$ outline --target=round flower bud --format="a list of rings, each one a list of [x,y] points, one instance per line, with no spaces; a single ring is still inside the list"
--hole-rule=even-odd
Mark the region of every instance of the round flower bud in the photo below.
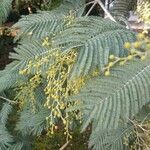
[[[106,71],[105,74],[105,76],[109,76],[110,75],[110,71]]]
[[[124,48],[128,49],[131,48],[131,43],[127,42],[125,42],[124,47]]]
[[[71,140],[72,138],[71,134],[70,136],[69,136]]]
[[[144,39],[145,35],[143,33],[139,33],[137,36],[138,39]]]
[[[110,62],[108,66],[111,67],[113,66],[113,62]]]
[[[145,60],[146,58],[146,56],[141,56],[141,60]]]
[[[51,132],[52,136],[54,133],[52,130]]]
[[[141,46],[141,42],[137,42],[133,43],[134,48],[139,48]]]
[[[49,117],[46,117],[46,120],[49,120]]]
[[[63,124],[66,125],[67,123],[67,121],[65,120],[63,120]]]
[[[114,55],[110,55],[109,58],[110,59],[112,60],[116,58],[115,57]]]
[[[130,55],[126,58],[129,60],[133,59],[133,57],[134,56]]]
[[[55,128],[56,131],[58,128],[58,126],[53,127]]]

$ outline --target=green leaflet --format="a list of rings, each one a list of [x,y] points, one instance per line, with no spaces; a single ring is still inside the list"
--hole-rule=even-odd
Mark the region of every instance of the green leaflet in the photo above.
[[[118,128],[120,123],[126,126],[129,121],[128,118],[131,119],[141,110],[143,106],[149,102],[150,92],[150,60],[147,59],[146,61],[142,62],[138,60],[130,63],[123,66],[119,66],[111,70],[111,77],[98,77],[94,78],[87,82],[86,86],[81,90],[79,94],[69,99],[80,99],[83,104],[81,107],[85,115],[83,126],[82,130],[84,131],[89,124],[89,123],[93,121],[93,132],[96,133],[99,131],[105,131],[110,132],[108,131],[114,130]]]
[[[21,65],[22,63],[17,61],[13,61],[13,62],[6,66],[5,70],[1,71],[0,72],[0,92],[4,92],[2,91],[15,87],[18,81],[25,79],[24,77],[18,74],[19,70],[20,67],[21,69]]]
[[[0,25],[5,22],[9,14],[10,9],[11,11],[11,6],[12,0],[1,0],[0,5]]]
[[[5,125],[8,118],[8,116],[10,113],[12,109],[12,106],[8,103],[4,103],[4,104],[0,113],[0,120],[1,124]]]
[[[13,138],[12,137],[7,130],[6,125],[6,121],[7,123],[8,116],[10,113],[12,109],[12,106],[10,104],[6,103],[4,103],[2,108],[0,112],[0,148],[1,150],[5,150],[9,147],[7,146],[10,146],[11,142],[13,142]]]

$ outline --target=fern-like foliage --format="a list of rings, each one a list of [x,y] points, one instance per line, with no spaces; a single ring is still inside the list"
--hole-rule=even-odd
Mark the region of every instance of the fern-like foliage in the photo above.
[[[0,149],[2,150],[6,150],[10,145],[13,141],[13,138],[12,137],[7,130],[5,126],[1,125],[0,126]]]
[[[21,31],[16,38],[17,39],[22,37],[23,40],[15,50],[16,52],[11,55],[11,58],[19,61],[20,62],[16,61],[9,65],[5,70],[5,71],[1,72],[1,76],[0,83],[1,81],[0,91],[2,91],[11,87],[13,87],[20,76],[18,74],[19,69],[26,67],[27,64],[29,60],[33,60],[36,56],[41,56],[41,57],[45,55],[49,52],[49,48],[46,48],[42,47],[42,41],[38,40],[46,36],[52,36],[58,32],[62,30],[63,30],[64,22],[65,15],[69,14],[70,9],[71,11],[72,9],[73,13],[80,15],[77,13],[81,12],[81,15],[83,10],[82,8],[81,10],[80,6],[84,6],[84,0],[80,1],[69,1],[65,0],[63,4],[60,7],[53,11],[44,11],[40,12],[37,14],[33,14],[28,16],[24,16],[18,23],[13,26],[15,27],[19,27]],[[28,33],[32,33],[31,35]],[[32,41],[31,43],[31,39],[32,37]]]
[[[85,2],[85,0],[64,0],[64,2],[56,9],[52,11],[41,11],[37,13],[39,14],[34,14],[27,16],[23,17],[19,22],[14,25],[14,27],[19,27],[21,31],[19,33],[16,39],[22,37],[23,35],[23,37],[29,34],[33,34],[32,37],[40,39],[44,37],[52,35],[62,30],[63,29],[64,21],[65,16],[71,11],[75,14],[80,15],[78,14],[79,12],[83,13],[80,9],[82,8],[80,8]]]
[[[5,125],[8,118],[8,116],[10,113],[12,109],[12,106],[10,104],[6,103],[3,105],[3,107],[1,111],[0,116],[1,124],[4,124]]]
[[[9,133],[6,128],[6,122],[8,118],[8,116],[10,113],[12,109],[12,106],[10,104],[6,103],[5,102],[0,113],[0,149],[2,150],[6,150],[10,145],[13,141],[13,139],[11,135]]]
[[[93,126],[91,138],[92,142],[91,142],[90,146],[94,146],[93,149],[99,150],[105,149],[107,144],[110,145],[109,149],[113,149],[117,145],[114,146],[110,144],[110,140],[106,140],[108,135],[112,133],[110,132],[117,129],[122,125],[125,127],[129,124],[129,119],[133,119],[137,113],[141,110],[143,106],[150,102],[150,79],[149,81],[150,75],[150,61],[148,60],[144,62],[135,61],[122,67],[117,67],[112,70],[110,77],[97,77],[88,82],[86,86],[82,89],[80,93],[72,99],[80,99],[83,104],[81,105],[83,109],[84,115],[85,113],[82,130],[83,132],[89,124],[89,123],[93,122]],[[116,149],[120,149],[119,144]],[[104,134],[104,132],[107,133],[108,134]]]
[[[31,60],[33,61],[37,57],[42,57],[46,56],[49,52],[54,50],[60,47],[64,52],[72,49],[73,48],[78,48],[78,57],[75,65],[72,72],[71,76],[73,77],[82,75],[86,75],[90,72],[98,68],[101,71],[108,62],[108,58],[111,53],[117,56],[125,56],[128,52],[123,47],[124,42],[128,41],[132,42],[135,38],[135,33],[133,33],[122,26],[109,20],[102,19],[102,18],[85,17],[81,17],[74,20],[75,22],[70,26],[65,28],[62,32],[57,34],[52,40],[54,41],[52,44],[51,48],[42,46],[42,40],[39,41],[27,35],[28,39],[21,41],[17,48],[15,48],[16,53],[11,53],[10,58],[17,60],[8,66],[4,72],[4,73],[0,79],[1,83],[0,89],[1,91],[8,88],[13,86],[19,78],[22,78],[18,74],[19,69],[26,68],[29,61]],[[53,59],[49,60],[49,64],[43,65],[43,72],[53,63]]]
[[[70,79],[82,76],[85,77],[97,69],[101,73],[108,62],[110,53],[121,58],[125,56],[129,53],[123,46],[125,42],[133,42],[135,39],[135,33],[127,29],[123,26],[117,23],[98,17],[86,17],[82,16],[83,12],[82,5],[84,8],[85,0],[64,0],[63,4],[55,10],[39,12],[28,16],[24,16],[14,27],[19,27],[20,31],[16,39],[21,39],[16,47],[14,52],[10,54],[10,58],[15,60],[10,64],[4,70],[0,72],[0,92],[18,86],[18,82],[22,80],[26,82],[30,78],[19,75],[19,70],[22,70],[28,67],[30,60],[34,64],[38,58],[43,58],[52,52],[59,49],[64,53],[68,52],[74,49],[77,51],[77,58],[70,74]],[[123,143],[124,134],[132,130],[130,126],[129,119],[133,119],[143,106],[149,102],[150,92],[150,80],[150,60],[148,60],[141,62],[138,59],[124,66],[118,66],[112,69],[110,77],[98,76],[89,80],[85,86],[81,90],[78,95],[70,96],[69,101],[80,100],[82,104],[72,109],[78,109],[83,111],[83,121],[82,132],[86,129],[88,125],[92,122],[92,133],[90,138],[89,147],[98,150],[108,149],[113,150],[122,150],[127,148]],[[45,79],[45,76],[41,73],[42,82],[36,90],[35,88],[35,103],[36,111],[32,111],[30,100],[24,102],[23,108],[18,112],[20,117],[16,127],[17,135],[13,139],[6,128],[7,117],[11,110],[11,106],[6,103],[1,110],[0,119],[1,123],[0,128],[0,149],[18,150],[31,149],[31,140],[33,136],[41,135],[42,131],[49,128],[49,125],[45,118],[49,116],[50,110],[43,106],[46,100],[46,96],[43,91]],[[41,66],[41,72],[45,73],[51,66],[54,62],[54,58],[48,56],[48,63],[43,63]],[[42,44],[45,37],[49,36],[49,46],[43,46]],[[31,67],[30,76],[34,75],[37,72]],[[127,9],[127,1],[122,2],[121,10],[123,5],[126,5],[125,9]],[[23,99],[27,99],[25,96]]]
[[[57,34],[52,39],[51,48],[42,46],[42,41],[37,41],[32,38],[28,37],[30,40],[23,40],[19,46],[15,49],[16,53],[11,53],[11,59],[17,59],[19,62],[20,69],[26,68],[29,61],[31,60],[35,60],[35,57],[43,57],[47,55],[51,51],[58,48],[65,52],[74,48],[78,49],[78,57],[70,76],[74,77],[82,75],[86,75],[91,72],[98,68],[101,72],[103,68],[108,62],[108,58],[111,53],[117,56],[124,56],[129,52],[123,48],[123,44],[127,41],[133,42],[135,38],[135,34],[125,28],[125,27],[111,21],[100,18],[86,17],[81,17],[76,19],[75,19],[73,24],[68,27],[65,26],[63,31]],[[49,59],[49,65],[43,67],[42,71],[46,71],[46,69],[53,61]]]
[[[22,111],[21,114],[20,120],[17,125],[16,128],[16,130],[21,131],[21,133],[23,136],[30,135],[38,136],[41,135],[41,134],[44,129],[48,129],[48,125],[45,118],[48,116],[49,112],[46,108],[43,108],[41,107],[38,112],[35,113],[31,112],[31,108],[27,108]]]
[[[135,40],[135,33],[133,33],[125,28],[125,27],[111,21],[98,17],[79,17],[81,18],[77,18],[71,26],[67,28],[59,34],[54,38],[54,43],[58,46],[62,47],[65,49],[78,48],[78,57],[71,76],[75,76],[86,75],[91,71],[92,71],[98,68],[101,71],[108,62],[108,58],[110,54],[113,54],[117,56],[123,56],[127,55],[128,51],[123,48],[123,44],[127,41],[131,42]]]
[[[15,139],[15,143],[14,141],[9,147],[8,150],[32,150],[32,145],[31,145],[33,141],[33,138],[30,136],[29,135],[23,136],[19,134],[18,135]]]
[[[32,107],[29,101],[26,102],[26,104],[23,109],[20,113],[20,118],[18,123],[16,127],[16,131],[17,129],[23,136],[30,135],[40,135],[43,130],[48,128],[48,124],[45,118],[48,116],[49,112],[47,108],[43,107],[43,106],[45,102],[46,97],[42,90],[42,87],[39,87],[39,88],[35,90],[36,107],[37,108],[35,112],[30,110],[32,109]]]
[[[12,0],[1,0],[0,3],[0,26],[4,21],[5,23],[5,21],[7,18],[11,9],[11,6]]]
[[[1,82],[0,88],[0,92],[4,92],[2,91],[12,88],[16,86],[17,81],[21,81],[20,80],[25,78],[23,77],[18,74],[20,66],[20,64],[23,64],[18,62],[18,61],[14,61],[8,65],[7,66],[5,69],[6,70],[1,71],[0,74],[0,84]]]

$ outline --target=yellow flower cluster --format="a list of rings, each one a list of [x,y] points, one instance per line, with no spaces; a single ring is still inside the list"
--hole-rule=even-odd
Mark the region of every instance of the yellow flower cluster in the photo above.
[[[56,125],[54,121],[54,118],[58,118],[61,119],[64,126],[65,131],[64,134],[65,134],[67,138],[66,139],[72,138],[71,134],[69,132],[69,127],[71,123],[73,118],[70,118],[70,116],[72,115],[65,111],[66,109],[71,107],[76,104],[72,102],[73,103],[64,101],[69,95],[73,94],[78,93],[79,90],[84,83],[84,79],[83,78],[79,78],[71,81],[70,82],[69,77],[75,61],[76,59],[77,54],[75,50],[73,50],[66,54],[61,54],[57,56],[57,60],[53,66],[47,71],[47,85],[44,90],[45,93],[47,97],[47,100],[44,106],[51,110],[51,112],[47,119],[49,121],[51,128],[50,133],[53,134],[56,127]],[[79,114],[79,117],[78,117],[77,113],[71,114],[77,117],[75,118],[81,118]]]
[[[149,37],[146,37],[143,33],[139,33],[137,36],[137,41],[133,43],[126,42],[124,45],[124,48],[129,50],[129,55],[126,57],[124,57],[120,58],[113,55],[110,55],[109,60],[110,58],[110,61],[108,65],[104,68],[105,76],[109,76],[110,74],[110,69],[115,65],[119,63],[120,65],[124,65],[126,62],[131,60],[135,58],[140,58],[141,60],[145,60],[149,50],[150,50],[150,41]]]
[[[35,94],[35,90],[41,83],[41,79],[42,79],[40,74],[37,74],[33,76],[25,83],[20,83],[20,85],[18,89],[17,88],[18,92],[18,95],[17,93],[16,100],[17,98],[20,102],[20,108],[24,108],[23,107],[27,100],[29,100],[31,103],[31,108],[32,106],[31,110],[33,111],[33,114],[36,110],[36,101]]]
[[[71,10],[68,16],[65,16],[64,21],[67,26],[68,26],[74,23],[75,17],[75,15]]]
[[[65,53],[61,52],[62,51],[58,49],[54,51],[51,51],[43,57],[42,58],[37,56],[36,57],[34,61],[29,61],[27,67],[19,72],[20,74],[25,75],[29,75],[34,72],[36,74],[29,79],[29,83],[25,84],[24,88],[22,88],[21,92],[26,91],[26,94],[31,95],[28,93],[31,93],[32,98],[30,97],[34,103],[35,102],[35,98],[33,95],[35,89],[41,84],[42,80],[46,80],[46,85],[44,89],[44,92],[46,96],[46,101],[43,107],[47,107],[50,111],[50,115],[46,117],[47,123],[49,123],[50,128],[48,134],[54,134],[54,131],[58,129],[58,122],[55,121],[60,119],[64,127],[64,133],[66,137],[67,142],[72,137],[69,129],[73,119],[76,119],[81,120],[82,115],[80,114],[82,113],[77,111],[73,112],[67,112],[66,109],[70,108],[75,105],[79,105],[79,101],[72,102],[64,101],[72,94],[78,93],[81,88],[84,84],[85,78],[83,77],[79,77],[75,79],[70,80],[70,74],[74,65],[75,61],[77,57],[77,52],[73,49],[68,52]],[[47,71],[42,72],[43,65],[49,65],[49,67],[47,67]],[[24,97],[27,96],[22,93],[21,95]],[[25,88],[29,89],[29,91],[25,90]]]
[[[47,36],[43,41],[42,46],[50,46],[49,38]]]
[[[145,0],[143,1],[138,3],[137,8],[137,12],[140,18],[140,20],[145,22],[146,23],[150,23],[150,2]]]

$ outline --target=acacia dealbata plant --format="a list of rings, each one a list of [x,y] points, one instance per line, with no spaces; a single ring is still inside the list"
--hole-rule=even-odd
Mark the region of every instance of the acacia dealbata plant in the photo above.
[[[80,125],[80,131],[83,132],[90,127],[89,149],[98,150],[110,150],[139,149],[148,148],[149,138],[149,133],[145,132],[148,126],[149,121],[150,83],[150,57],[149,59],[150,42],[149,37],[144,34],[138,34],[128,29],[124,26],[116,22],[96,16],[86,16],[85,10],[86,4],[85,0],[64,0],[58,7],[50,11],[37,11],[37,13],[22,17],[12,28],[12,30],[17,29],[17,34],[14,40],[17,44],[10,56],[13,61],[4,70],[0,71],[0,85],[1,99],[0,104],[1,108],[0,117],[0,150],[23,150],[32,149],[32,139],[40,136],[44,133],[48,136],[52,136],[62,129],[67,142],[73,138],[72,134],[76,127]],[[8,16],[12,0],[1,0],[0,5],[0,23],[4,22]],[[15,125],[10,130],[9,119],[13,114],[17,108]],[[143,136],[146,144],[142,145],[141,137],[136,138],[139,134]],[[11,100],[7,95],[8,91],[14,94]],[[124,5],[129,3],[124,0],[120,4]],[[118,5],[119,0],[114,2]],[[116,5],[115,6],[115,14],[117,9]],[[145,134],[142,134],[143,129]]]

